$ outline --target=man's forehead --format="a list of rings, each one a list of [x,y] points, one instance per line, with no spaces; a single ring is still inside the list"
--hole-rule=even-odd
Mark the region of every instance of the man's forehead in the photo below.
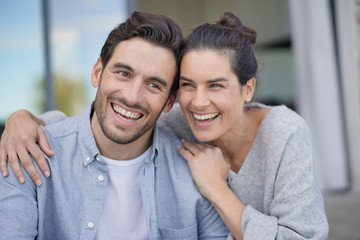
[[[176,60],[173,52],[168,48],[156,45],[146,40],[136,37],[120,42],[115,48],[111,58],[109,62],[113,66],[119,62],[129,65],[135,71],[149,71],[154,72],[159,71],[163,74],[170,74],[174,76],[176,69]]]

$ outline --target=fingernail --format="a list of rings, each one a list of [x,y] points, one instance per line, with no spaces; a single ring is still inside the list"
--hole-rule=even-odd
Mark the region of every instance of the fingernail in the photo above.
[[[7,172],[5,171],[2,172],[3,177],[7,177]]]
[[[35,182],[36,185],[39,186],[41,185],[41,181],[38,179],[36,179]]]
[[[49,177],[50,175],[50,173],[47,169],[44,174],[46,176],[44,177]]]
[[[21,184],[25,182],[25,180],[21,175],[18,179]]]

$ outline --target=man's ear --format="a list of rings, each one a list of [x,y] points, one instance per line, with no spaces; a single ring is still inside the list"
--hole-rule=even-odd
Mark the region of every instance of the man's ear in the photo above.
[[[101,74],[103,69],[102,65],[101,58],[99,57],[93,68],[91,76],[91,79],[93,87],[97,88],[99,85],[101,77]]]
[[[163,111],[163,112],[167,113],[165,112],[169,112],[175,102],[177,96],[178,90],[175,91],[171,92],[173,93],[170,93],[169,99],[168,99]]]

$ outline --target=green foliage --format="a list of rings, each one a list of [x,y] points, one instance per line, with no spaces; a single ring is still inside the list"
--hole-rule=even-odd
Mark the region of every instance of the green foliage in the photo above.
[[[81,80],[60,73],[54,75],[55,100],[56,104],[56,109],[64,112],[67,116],[71,116],[79,113],[83,110],[85,103],[85,89]],[[46,107],[45,96],[45,84],[44,77],[41,77],[38,81],[37,88],[37,92],[35,100],[37,106],[44,112]]]

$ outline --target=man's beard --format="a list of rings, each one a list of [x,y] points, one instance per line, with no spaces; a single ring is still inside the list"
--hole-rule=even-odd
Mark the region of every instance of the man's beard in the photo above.
[[[111,130],[107,124],[106,113],[105,108],[106,110],[106,104],[110,101],[115,100],[123,105],[132,109],[137,109],[141,110],[144,114],[142,117],[149,115],[149,110],[144,107],[139,105],[135,105],[131,106],[124,98],[117,96],[112,95],[108,96],[107,101],[102,98],[104,98],[101,93],[101,89],[99,87],[95,101],[95,112],[97,116],[99,124],[101,128],[103,133],[107,138],[116,143],[121,144],[128,144],[138,139],[154,127],[155,124],[162,111],[161,111],[146,122],[145,125],[141,125],[136,128],[131,135],[127,136],[123,136],[122,134],[116,134],[116,132]],[[121,130],[127,127],[117,127]],[[163,109],[165,107],[165,103],[162,108]]]

